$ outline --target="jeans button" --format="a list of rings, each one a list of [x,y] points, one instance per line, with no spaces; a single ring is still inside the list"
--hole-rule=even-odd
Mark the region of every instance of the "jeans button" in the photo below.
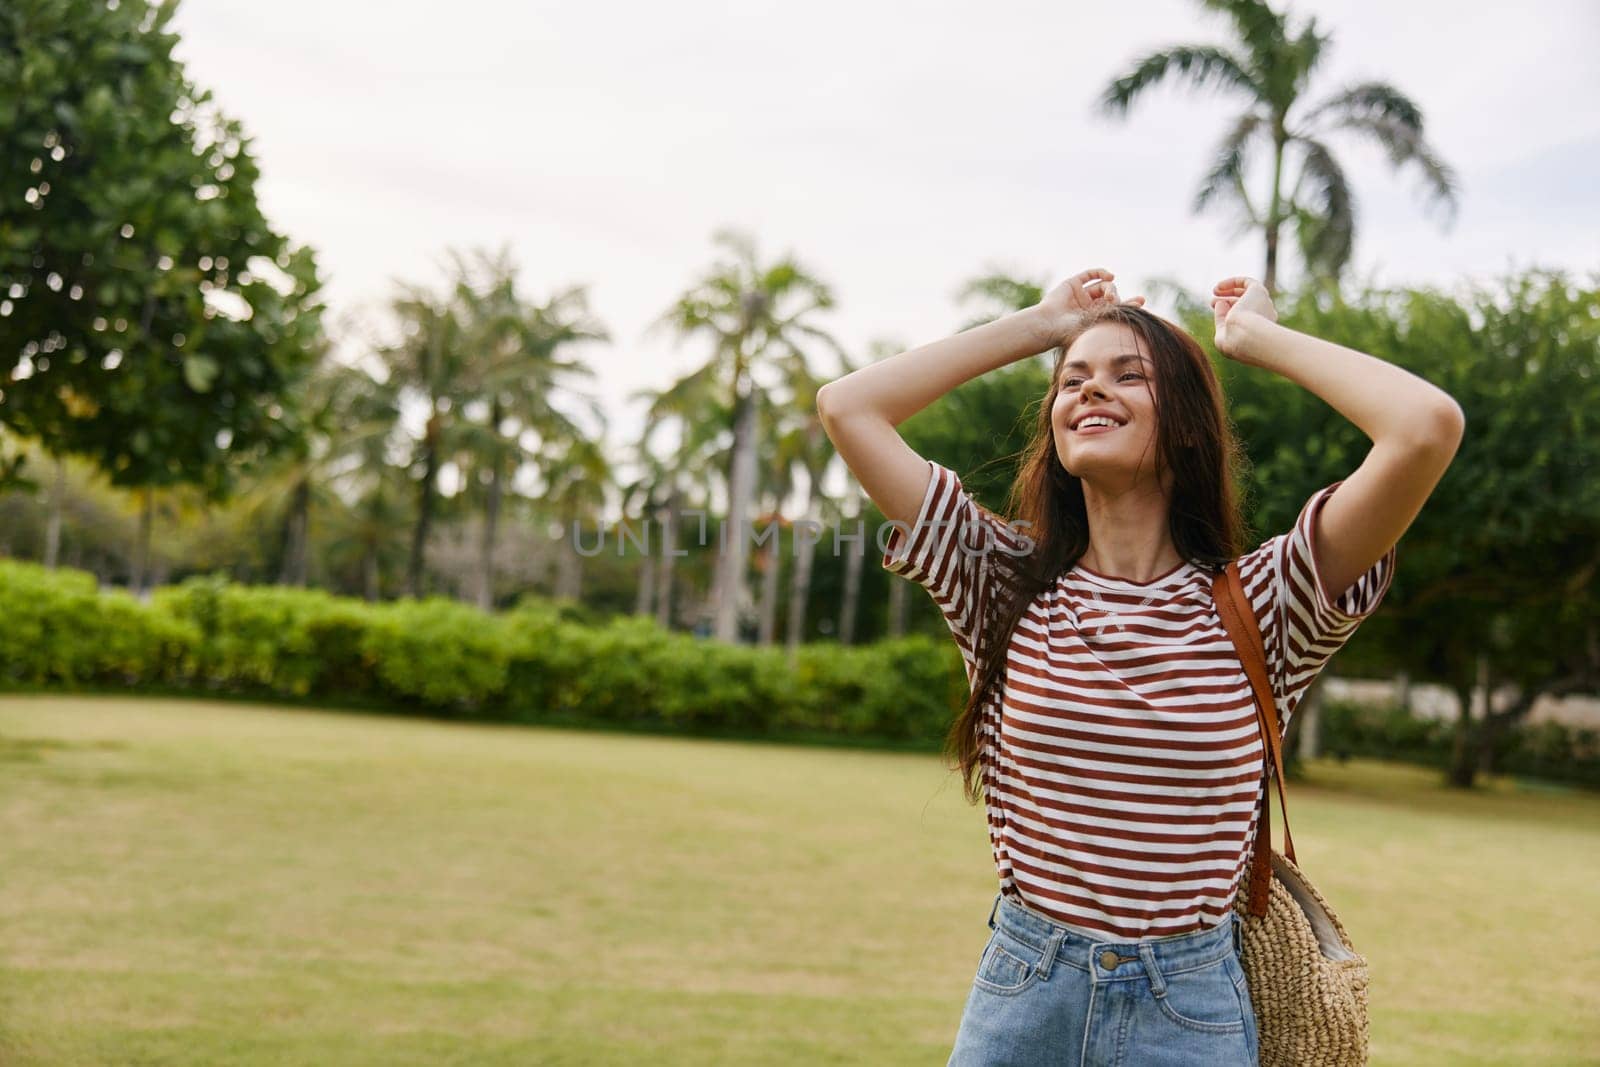
[[[1114,951],[1109,949],[1102,952],[1100,958],[1100,962],[1103,967],[1108,970],[1112,970],[1117,967],[1119,960],[1118,954]]]

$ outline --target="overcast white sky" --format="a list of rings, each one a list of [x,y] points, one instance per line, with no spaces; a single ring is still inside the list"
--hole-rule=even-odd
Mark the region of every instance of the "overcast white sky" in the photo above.
[[[1162,275],[1201,293],[1226,274],[1262,272],[1260,239],[1231,240],[1225,218],[1187,213],[1196,187],[1239,104],[1234,99],[1160,87],[1119,124],[1096,118],[1090,106],[1103,86],[1145,52],[1175,43],[1226,43],[1227,24],[1188,0],[1134,0],[1128,4],[787,2],[563,3],[187,0],[176,20],[189,73],[253,134],[263,205],[276,227],[318,250],[333,311],[378,305],[396,278],[435,283],[445,248],[510,244],[530,297],[581,282],[614,342],[590,347],[615,451],[638,431],[640,413],[623,399],[633,388],[663,386],[706,354],[643,331],[716,258],[710,235],[724,224],[753,230],[766,257],[789,251],[834,287],[839,308],[822,322],[854,353],[881,337],[908,347],[951,334],[965,318],[952,296],[961,282],[989,266],[1055,280],[1093,265],[1116,270],[1124,297]],[[1334,33],[1333,49],[1310,87],[1313,101],[1357,80],[1387,79],[1423,108],[1430,143],[1461,179],[1460,216],[1447,232],[1425,213],[1415,171],[1390,172],[1380,150],[1342,135],[1331,138],[1356,190],[1356,272],[1382,284],[1450,282],[1533,265],[1600,270],[1600,6],[1590,0],[1534,0],[1517,8],[1446,0],[1320,0],[1288,7]]]

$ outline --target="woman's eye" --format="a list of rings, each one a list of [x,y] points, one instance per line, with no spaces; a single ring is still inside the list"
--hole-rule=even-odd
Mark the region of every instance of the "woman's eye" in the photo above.
[[[1062,384],[1062,389],[1070,389],[1075,387],[1083,379],[1075,377],[1072,377],[1065,380]],[[1141,379],[1143,376],[1137,372],[1126,372],[1119,377],[1119,381],[1126,378],[1130,378]]]

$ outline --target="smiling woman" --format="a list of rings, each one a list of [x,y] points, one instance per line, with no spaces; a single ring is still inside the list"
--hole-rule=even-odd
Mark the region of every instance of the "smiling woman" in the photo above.
[[[1241,455],[1209,357],[1191,335],[1117,295],[1110,271],[1090,270],[1066,280],[1033,308],[853,372],[819,391],[818,410],[841,455],[886,516],[902,523],[885,550],[884,567],[924,586],[941,609],[966,665],[971,693],[946,746],[972,801],[984,800],[999,888],[986,949],[958,1031],[951,1063],[1026,1063],[1118,1060],[1151,1064],[1254,1062],[1261,1048],[1239,954],[1237,894],[1261,811],[1265,752],[1251,687],[1212,598],[1213,578],[1234,560],[1265,646],[1273,697],[1285,725],[1318,672],[1380,603],[1394,575],[1396,541],[1448,464],[1460,437],[1459,408],[1435,387],[1381,361],[1282,329],[1263,287],[1243,278],[1216,287],[1217,345],[1227,357],[1276,370],[1312,388],[1374,438],[1374,450],[1358,471],[1311,494],[1292,527],[1248,547],[1233,476]],[[1010,523],[977,505],[954,471],[916,455],[894,426],[962,381],[1054,346],[1057,362],[1009,500]],[[1353,530],[1355,521],[1382,532],[1383,543]]]

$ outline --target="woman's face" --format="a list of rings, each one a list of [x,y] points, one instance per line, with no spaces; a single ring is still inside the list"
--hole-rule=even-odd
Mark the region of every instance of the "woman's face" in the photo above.
[[[1153,378],[1156,369],[1136,331],[1121,323],[1104,323],[1087,330],[1071,346],[1059,372],[1058,390],[1051,414],[1057,456],[1067,471],[1077,477],[1111,487],[1129,486],[1156,473],[1157,422]],[[1105,413],[1115,424],[1111,426],[1082,424],[1091,411]]]

